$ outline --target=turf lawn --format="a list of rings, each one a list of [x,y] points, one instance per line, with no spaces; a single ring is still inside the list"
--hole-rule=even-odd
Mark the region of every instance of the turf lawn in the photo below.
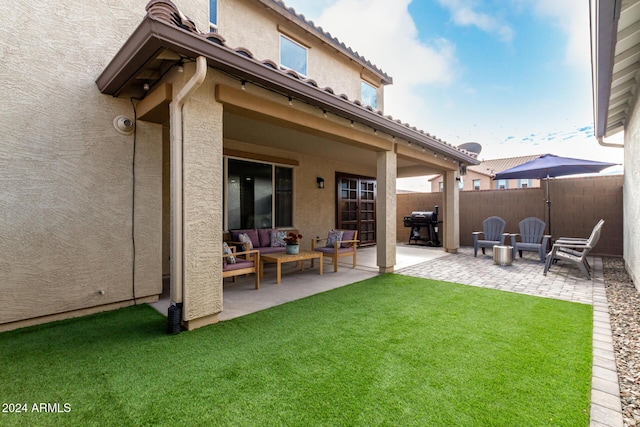
[[[166,334],[166,319],[148,306],[139,306],[0,334],[0,425],[140,426],[144,425],[257,426],[542,426],[547,425],[588,426],[590,405],[592,306],[389,274],[229,321],[172,336]]]

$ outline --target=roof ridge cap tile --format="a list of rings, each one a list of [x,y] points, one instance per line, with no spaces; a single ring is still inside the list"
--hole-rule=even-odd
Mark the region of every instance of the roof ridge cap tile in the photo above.
[[[202,35],[203,34],[192,20],[183,14],[175,4],[170,0],[150,0],[144,9],[147,11],[147,15],[166,22],[174,24],[178,27],[195,34]]]

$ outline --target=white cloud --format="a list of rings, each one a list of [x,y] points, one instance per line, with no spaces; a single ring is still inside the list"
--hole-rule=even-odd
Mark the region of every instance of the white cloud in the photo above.
[[[491,34],[496,34],[503,42],[510,42],[514,36],[514,31],[507,23],[495,16],[485,13],[480,12],[476,10],[476,2],[472,0],[438,0],[441,6],[447,9],[451,14],[452,19],[455,24],[462,26],[474,26],[481,30]]]
[[[427,44],[419,39],[417,27],[408,9],[411,0],[396,0],[392,2],[385,0],[336,0],[313,21],[336,37],[394,78],[394,84],[385,89],[385,113],[415,125],[424,120],[422,111],[427,107],[425,100],[418,95],[418,87],[435,83],[449,84],[455,76],[456,55],[454,45],[444,39],[434,40]]]
[[[589,11],[589,2],[582,0],[537,0],[532,2],[529,0],[513,0],[517,3],[525,7],[531,7],[534,13],[543,18],[550,19],[552,23],[568,36],[567,43],[565,47],[565,59],[569,64],[580,67],[589,67],[590,52]]]

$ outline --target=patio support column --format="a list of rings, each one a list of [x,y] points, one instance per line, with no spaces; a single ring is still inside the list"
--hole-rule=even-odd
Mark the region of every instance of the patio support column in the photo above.
[[[460,230],[459,207],[459,191],[457,178],[459,172],[457,171],[447,171],[444,175],[444,201],[443,226],[443,243],[445,251],[451,253],[457,253],[460,246]]]
[[[381,273],[393,272],[396,261],[396,204],[397,200],[396,189],[397,167],[397,154],[393,151],[382,151],[377,154],[377,201],[376,224],[377,258],[377,264]]]
[[[223,154],[223,106],[215,101],[215,84],[212,75],[208,75],[202,84],[184,103],[182,110],[182,145],[183,149],[182,164],[182,206],[176,206],[182,213],[183,246],[177,249],[183,254],[183,307],[182,320],[183,326],[190,330],[218,321],[218,313],[222,311],[222,235]],[[193,74],[192,64],[185,64],[185,77]],[[179,82],[174,82],[174,90],[180,91]]]

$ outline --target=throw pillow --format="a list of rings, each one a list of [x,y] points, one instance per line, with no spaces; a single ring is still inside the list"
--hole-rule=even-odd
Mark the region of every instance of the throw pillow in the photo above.
[[[230,247],[228,246],[227,242],[223,242],[223,254],[226,255],[230,255],[224,258],[227,264],[235,264],[236,260]]]
[[[346,240],[346,241],[350,240],[354,240],[355,231],[351,230],[347,231],[344,231],[341,240]],[[349,248],[353,246],[353,243],[349,242],[345,243],[341,243],[341,248]]]
[[[260,247],[260,242],[257,230],[255,229],[246,229],[242,230],[230,230],[231,238],[232,242],[240,242],[239,235],[242,234],[247,234],[250,238],[254,247]]]
[[[258,235],[259,239],[260,247],[269,247],[271,244],[271,232],[275,229],[265,228],[263,229],[258,229]]]
[[[343,232],[344,231],[334,230],[330,230],[328,234],[327,242],[325,247],[329,247],[333,248],[335,245],[335,243],[342,240]]]
[[[253,249],[253,244],[251,239],[248,235],[244,233],[240,233],[238,237],[240,242],[243,242],[243,251],[248,251]]]
[[[284,231],[271,230],[270,235],[271,247],[285,247],[287,242],[283,239],[285,239],[287,235],[288,234]]]

